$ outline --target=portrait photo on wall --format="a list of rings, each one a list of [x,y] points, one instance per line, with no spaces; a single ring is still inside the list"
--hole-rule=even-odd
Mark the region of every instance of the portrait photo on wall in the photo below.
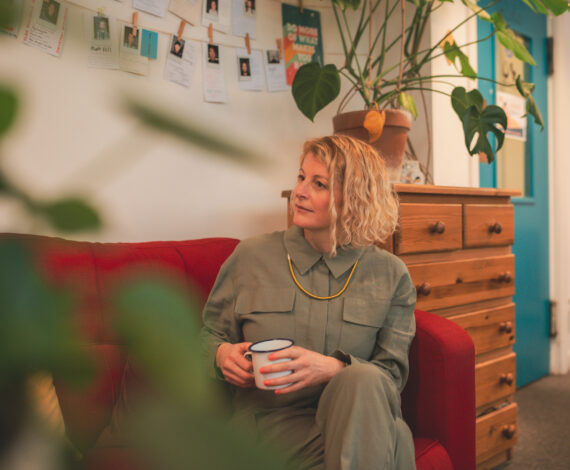
[[[246,57],[239,57],[238,59],[239,73],[239,79],[242,80],[250,80],[251,78],[251,68],[250,59]]]
[[[270,64],[279,64],[281,60],[280,58],[280,54],[279,50],[268,50],[266,51],[267,57],[267,63]]]
[[[251,16],[255,15],[255,1],[257,0],[244,0],[244,11],[246,15],[250,15]]]
[[[206,16],[211,18],[217,21],[219,12],[218,7],[218,0],[205,0],[205,12]]]
[[[209,44],[207,48],[207,64],[212,66],[216,66],[219,65],[219,46],[214,44]]]
[[[94,31],[93,40],[109,40],[110,38],[109,23],[109,19],[105,17],[97,16],[93,16],[93,25]]]
[[[139,44],[139,40],[138,29],[135,29],[131,26],[124,26],[123,47],[133,49],[138,49]]]
[[[178,40],[176,36],[173,36],[172,41],[170,52],[170,54],[171,54],[177,57],[182,58],[184,49],[185,41],[184,39],[179,38]]]
[[[39,18],[44,21],[53,25],[57,24],[59,14],[60,6],[60,2],[53,0],[43,0],[42,6],[40,11]]]

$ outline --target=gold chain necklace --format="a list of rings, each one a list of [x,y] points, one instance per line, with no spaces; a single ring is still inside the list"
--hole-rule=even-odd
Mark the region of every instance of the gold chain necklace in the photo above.
[[[293,279],[295,283],[300,290],[312,298],[319,300],[330,300],[340,296],[346,290],[355,270],[358,263],[358,259],[353,266],[346,282],[340,291],[333,295],[329,296],[318,296],[311,293],[306,290],[300,283],[295,276],[290,255],[287,254],[290,272]]]

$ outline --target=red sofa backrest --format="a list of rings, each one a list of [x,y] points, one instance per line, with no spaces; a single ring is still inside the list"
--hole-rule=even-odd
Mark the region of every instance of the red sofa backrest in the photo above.
[[[124,351],[109,326],[112,313],[110,299],[116,285],[134,274],[150,273],[155,276],[159,274],[187,289],[192,290],[197,301],[203,305],[211,289],[221,265],[240,241],[224,237],[184,241],[174,241],[139,243],[102,243],[80,242],[42,236],[2,234],[1,239],[18,239],[31,249],[41,271],[49,282],[57,287],[66,287],[73,295],[73,316],[97,367],[96,377],[87,390],[80,390],[66,386],[54,376],[54,381],[67,431],[79,449],[90,448],[109,421],[113,405],[117,398],[125,361]]]

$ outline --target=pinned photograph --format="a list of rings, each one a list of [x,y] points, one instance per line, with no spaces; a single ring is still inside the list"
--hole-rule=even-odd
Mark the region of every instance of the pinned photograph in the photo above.
[[[40,19],[52,25],[57,25],[58,18],[60,9],[60,2],[53,0],[43,0],[42,6],[40,11],[39,18]]]
[[[218,0],[205,0],[205,12],[206,16],[214,20],[217,20],[219,11],[218,6]]]
[[[251,68],[250,59],[246,57],[239,57],[238,59],[239,71],[239,79],[242,80],[251,80]]]
[[[267,59],[267,63],[270,64],[278,64],[281,62],[279,50],[267,50],[266,53]]]
[[[244,0],[244,11],[246,15],[253,16],[255,15],[255,0]]]
[[[207,64],[210,66],[215,66],[219,65],[220,61],[219,60],[219,45],[209,44],[207,47]]]
[[[109,40],[110,38],[109,19],[105,17],[97,16],[93,16],[93,31],[94,29],[93,39],[97,41],[101,40],[104,41]]]
[[[125,26],[124,29],[123,43],[123,47],[137,50],[139,46],[139,40],[138,29],[135,29],[131,26]]]
[[[170,54],[171,54],[177,57],[182,58],[185,44],[185,40],[183,39],[177,39],[176,36],[173,36],[170,50]]]

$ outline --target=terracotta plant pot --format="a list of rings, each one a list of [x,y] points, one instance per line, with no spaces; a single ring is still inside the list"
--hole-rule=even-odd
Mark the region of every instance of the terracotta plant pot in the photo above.
[[[386,119],[382,133],[379,139],[371,145],[377,150],[379,154],[384,160],[392,182],[399,182],[400,178],[408,133],[411,127],[410,115],[405,111],[393,109],[386,109]],[[369,140],[368,131],[362,126],[368,110],[363,110],[338,114],[333,119],[333,130],[335,134],[344,134],[368,142]]]

